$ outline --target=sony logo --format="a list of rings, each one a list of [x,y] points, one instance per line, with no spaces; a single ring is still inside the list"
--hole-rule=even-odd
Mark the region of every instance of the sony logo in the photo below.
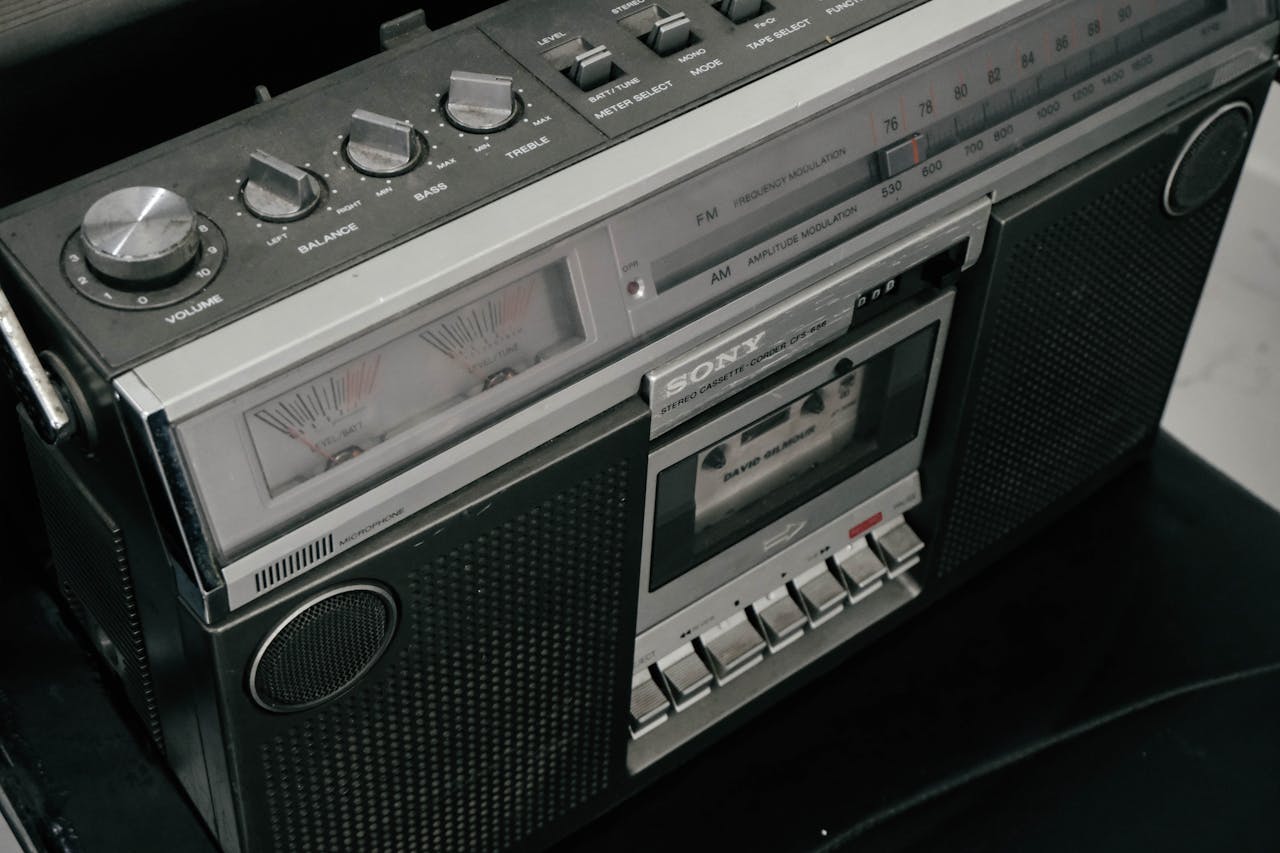
[[[713,358],[698,364],[690,370],[672,377],[666,384],[665,389],[667,397],[680,393],[692,382],[700,382],[738,361],[742,357],[756,352],[767,331],[761,331],[755,335],[718,354]]]

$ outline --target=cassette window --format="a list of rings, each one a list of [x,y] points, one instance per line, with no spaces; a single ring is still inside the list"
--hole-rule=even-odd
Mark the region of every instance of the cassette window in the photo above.
[[[846,359],[838,362],[831,378],[748,425],[672,465],[658,474],[649,591],[653,592],[753,533],[917,438],[939,326],[937,322],[856,366]]]

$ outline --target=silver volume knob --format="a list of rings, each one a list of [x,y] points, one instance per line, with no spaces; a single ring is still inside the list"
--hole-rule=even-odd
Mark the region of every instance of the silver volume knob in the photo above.
[[[480,133],[502,129],[516,117],[518,106],[511,76],[455,71],[450,75],[450,84],[444,105],[446,115],[454,125],[464,130]]]
[[[347,158],[358,171],[372,176],[383,177],[397,175],[410,170],[417,164],[422,155],[424,146],[420,136],[408,123],[363,110],[356,110],[352,116],[346,148]]]
[[[112,192],[95,202],[85,214],[80,233],[80,240],[87,261],[94,270],[126,287],[136,288],[163,281],[183,269],[200,251],[200,242],[196,215],[184,197],[166,189],[157,187],[130,187]]]
[[[248,174],[242,190],[242,200],[251,213],[259,218],[274,222],[287,222],[305,217],[319,204],[324,191],[319,180],[307,171],[260,150],[251,155]]]

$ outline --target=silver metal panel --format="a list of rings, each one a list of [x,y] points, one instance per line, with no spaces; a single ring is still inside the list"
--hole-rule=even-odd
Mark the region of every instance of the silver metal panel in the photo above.
[[[848,98],[1044,4],[1043,0],[993,0],[983,4],[926,4],[798,62],[516,192],[138,367],[140,378],[162,400],[173,422],[277,373],[282,366],[297,364],[371,327],[391,319],[467,281],[582,228],[688,175]]]
[[[575,236],[572,246],[559,245],[508,267],[480,283],[483,287],[457,291],[306,364],[305,369],[286,372],[177,426],[178,439],[192,473],[213,544],[224,562],[245,552],[250,542],[262,541],[339,496],[360,490],[406,459],[466,433],[470,424],[491,422],[518,406],[533,390],[520,387],[537,367],[484,393],[476,395],[398,431],[359,456],[284,491],[270,489],[258,460],[262,449],[256,445],[246,414],[259,405],[382,347],[416,337],[415,332],[433,319],[482,295],[560,265],[566,265],[585,340],[556,358],[555,372],[540,381],[553,383],[559,374],[586,371],[623,346],[630,338],[618,291],[587,286],[609,275],[612,265],[607,236],[599,229],[591,234]],[[429,398],[435,390],[426,358],[422,359],[420,377],[402,377],[414,396]],[[334,531],[337,543],[376,518],[358,524],[350,523]],[[389,359],[379,357],[386,373]]]
[[[549,440],[593,416],[635,396],[642,377],[653,365],[746,317],[752,317],[786,291],[786,282],[777,282],[747,293],[701,322],[678,328],[666,337],[587,376],[576,386],[559,391],[518,411],[494,427],[448,447],[421,464],[350,499],[340,507],[302,525],[224,566],[222,573],[227,585],[228,606],[234,610],[260,595],[252,579],[257,572],[308,543],[332,533],[335,555]],[[968,241],[967,266],[979,257],[991,206],[984,197],[925,224],[911,238],[891,245],[859,263],[845,285],[858,292],[921,262],[959,241]]]
[[[911,602],[920,593],[920,587],[906,574],[856,604],[846,608],[822,627],[805,633],[798,641],[763,659],[759,664],[737,676],[731,683],[718,685],[706,699],[671,716],[659,731],[628,746],[627,769],[634,774],[639,772],[746,705],[789,677],[843,645],[855,636]]]
[[[645,376],[644,391],[652,411],[651,436],[660,435],[743,387],[773,373],[847,330],[858,294],[925,261],[961,241],[980,243],[990,208],[983,200],[922,229],[908,241],[895,244],[821,280],[815,285],[752,318],[750,322],[718,336]]]
[[[155,506],[157,512],[168,510],[182,537],[183,552],[171,555],[189,575],[192,583],[178,583],[178,590],[188,599],[194,610],[210,620],[213,616],[209,595],[218,589],[221,576],[212,562],[187,476],[173,441],[174,435],[158,399],[132,374],[126,374],[115,382],[116,394],[121,403],[122,415],[129,423],[131,437],[146,445],[135,449],[140,464],[154,463],[158,481],[164,485],[167,506]]]
[[[699,599],[689,602],[677,612],[640,633],[636,640],[634,666],[638,668],[660,660],[683,643],[740,610],[743,601],[754,601],[767,596],[779,586],[785,584],[849,542],[849,533],[877,515],[884,518],[896,517],[919,505],[922,497],[919,475],[914,473],[860,504],[852,506],[829,522],[773,557],[746,571]]]
[[[595,168],[622,167],[609,151],[531,187],[139,368],[138,376],[177,418],[271,374],[277,366],[304,358],[452,287],[486,268],[489,261],[516,256],[541,242],[564,221],[589,221],[609,205],[648,193],[679,169],[668,165],[639,175],[631,171],[635,162],[649,162],[637,149],[625,169],[608,176]],[[1277,29],[1274,24],[1190,64],[1029,149],[861,234],[726,306],[693,329],[686,327],[673,334],[663,347],[646,347],[647,369],[660,359],[654,352],[671,353],[728,326],[831,267],[912,231],[920,222],[986,192],[998,197],[1015,192],[1188,100],[1269,60]],[[359,529],[444,495],[556,435],[587,415],[626,399],[636,358],[598,372],[572,394],[562,394],[523,410],[490,432],[458,444],[409,472],[227,567],[228,579],[252,577],[252,572],[336,525],[338,519],[361,518]],[[861,71],[866,87],[883,78],[848,50],[855,45],[870,46],[864,57],[884,54],[887,42],[871,39],[911,21],[919,32],[899,43],[919,45],[920,33],[934,34],[933,47],[950,40],[922,18],[968,20],[969,36],[1035,7],[1037,3],[1003,3],[985,21],[977,10],[933,10],[929,5],[805,60],[640,137],[647,143],[658,132],[701,133],[745,126],[739,139],[760,138],[839,99],[841,86],[801,87],[802,98],[786,98],[785,85],[796,85],[811,71],[822,73],[808,81]],[[553,186],[564,190],[571,203],[522,232],[505,226],[529,220],[517,209]],[[694,149],[685,163],[692,170],[715,160],[715,153],[740,142]],[[786,116],[766,116],[754,100],[757,90],[785,106]],[[729,104],[749,93],[754,108],[731,116],[711,108]],[[576,186],[614,187],[597,198],[574,205],[583,194],[570,191]],[[883,68],[904,70],[925,48],[899,54]],[[460,224],[490,225],[490,214],[506,217],[498,231],[468,230]],[[624,188],[608,181],[624,171],[635,176]],[[365,300],[370,280],[378,283],[373,300]],[[264,351],[263,340],[278,342]]]
[[[744,568],[768,562],[774,554],[790,552],[793,543],[908,476],[918,468],[928,430],[932,404],[948,330],[954,292],[945,292],[928,304],[867,335],[857,343],[816,364],[767,395],[757,397],[651,452],[646,492],[645,525],[637,631],[642,632],[693,602],[744,574]],[[781,400],[795,399],[830,378],[834,363],[846,358],[856,365],[936,323],[939,327],[919,427],[914,439],[808,503],[780,517],[653,592],[649,592],[652,557],[657,478],[663,470],[770,414]],[[740,598],[751,602],[779,584],[773,581],[764,589],[744,592]],[[797,568],[805,569],[821,560],[821,556]],[[902,513],[886,513],[885,518]]]

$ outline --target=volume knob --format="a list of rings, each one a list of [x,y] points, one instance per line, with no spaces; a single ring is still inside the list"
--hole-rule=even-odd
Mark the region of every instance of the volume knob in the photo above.
[[[136,290],[161,285],[188,265],[200,251],[200,238],[196,214],[183,197],[167,189],[156,187],[130,187],[112,192],[95,202],[85,214],[80,233],[80,241],[87,261],[94,270],[126,289]]]

